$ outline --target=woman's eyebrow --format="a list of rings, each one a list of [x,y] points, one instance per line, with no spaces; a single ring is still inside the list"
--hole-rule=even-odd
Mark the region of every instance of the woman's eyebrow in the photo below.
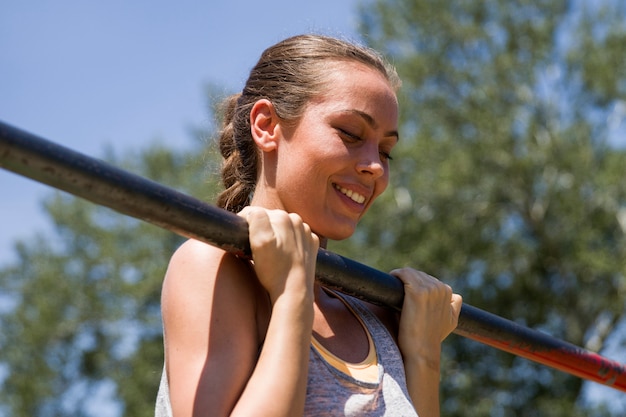
[[[355,109],[350,109],[342,112],[355,114],[361,117],[371,128],[376,129],[379,127],[375,119],[369,114],[365,112]],[[398,131],[394,130],[385,133],[384,136],[387,137],[395,137],[399,142],[399,135]]]

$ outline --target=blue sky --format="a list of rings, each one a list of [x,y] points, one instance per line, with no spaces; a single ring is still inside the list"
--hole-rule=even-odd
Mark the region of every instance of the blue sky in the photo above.
[[[223,86],[225,90],[239,89],[263,49],[281,39],[298,33],[313,32],[356,38],[356,0],[277,1],[269,2],[236,0],[220,1],[181,0],[174,2],[138,0],[133,2],[118,0],[11,1],[3,2],[0,20],[0,120],[92,156],[101,157],[107,144],[119,151],[130,148],[138,148],[159,137],[173,146],[190,144],[189,126],[207,123],[203,88],[208,82]],[[12,243],[17,239],[28,239],[36,231],[49,231],[50,223],[41,210],[40,201],[52,192],[51,188],[0,169],[0,189],[3,195],[0,207],[0,266],[13,259]]]

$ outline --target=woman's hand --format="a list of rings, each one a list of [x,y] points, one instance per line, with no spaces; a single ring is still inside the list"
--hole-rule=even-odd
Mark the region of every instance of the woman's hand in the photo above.
[[[280,210],[269,210],[259,207],[250,206],[243,209],[239,214],[248,221],[250,240],[255,271],[261,284],[268,292],[273,304],[281,294],[290,291],[312,290],[313,286],[317,253],[319,246],[319,239],[303,221],[298,214],[290,213]]]
[[[398,342],[403,358],[409,392],[418,413],[422,417],[436,417],[440,415],[439,408],[439,389],[441,342],[456,328],[462,304],[462,296],[454,294],[451,288],[428,274],[408,268],[393,270],[391,274],[402,280],[404,284],[404,302],[399,325]]]
[[[390,273],[403,281],[405,294],[399,329],[398,342],[404,356],[411,355],[417,355],[438,368],[439,363],[440,343],[456,328],[462,304],[462,296],[454,294],[450,286],[423,272],[408,268],[394,270]]]

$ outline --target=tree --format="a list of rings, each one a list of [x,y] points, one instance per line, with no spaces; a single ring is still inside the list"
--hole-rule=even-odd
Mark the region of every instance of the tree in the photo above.
[[[55,192],[45,201],[45,210],[56,227],[54,236],[38,236],[27,243],[17,243],[18,261],[0,272],[0,289],[15,305],[0,314],[0,360],[9,372],[0,389],[0,415],[23,416],[101,415],[107,407],[121,415],[152,416],[163,362],[162,328],[160,314],[160,290],[168,260],[182,238],[164,230],[60,192]],[[208,177],[207,169],[214,170],[216,158],[211,153],[204,153],[205,143],[199,141],[190,149],[174,151],[156,143],[140,153],[127,152],[123,159],[110,152],[107,158],[111,163],[199,198],[212,198],[217,184],[202,180]]]
[[[527,1],[469,1],[389,0],[364,3],[359,15],[364,40],[393,60],[404,82],[401,97],[401,139],[393,163],[391,188],[373,208],[352,240],[333,247],[347,255],[384,270],[410,263],[453,285],[467,303],[582,346],[598,350],[608,332],[601,331],[601,322],[610,330],[621,316],[626,288],[626,185],[623,180],[626,152],[611,145],[611,133],[605,121],[626,99],[626,8],[621,2],[588,3],[561,0]],[[445,345],[443,415],[454,416],[571,416],[591,414],[579,400],[582,380],[454,336]]]

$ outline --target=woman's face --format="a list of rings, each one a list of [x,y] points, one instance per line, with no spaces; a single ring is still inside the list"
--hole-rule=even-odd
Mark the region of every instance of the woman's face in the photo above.
[[[362,64],[342,62],[330,65],[327,87],[323,93],[308,104],[302,117],[294,128],[283,127],[283,138],[277,147],[274,183],[277,206],[289,212],[296,212],[311,226],[312,230],[322,237],[335,240],[347,238],[352,235],[359,220],[373,202],[387,187],[389,179],[389,156],[398,139],[398,105],[396,96],[389,83],[380,73]]]

